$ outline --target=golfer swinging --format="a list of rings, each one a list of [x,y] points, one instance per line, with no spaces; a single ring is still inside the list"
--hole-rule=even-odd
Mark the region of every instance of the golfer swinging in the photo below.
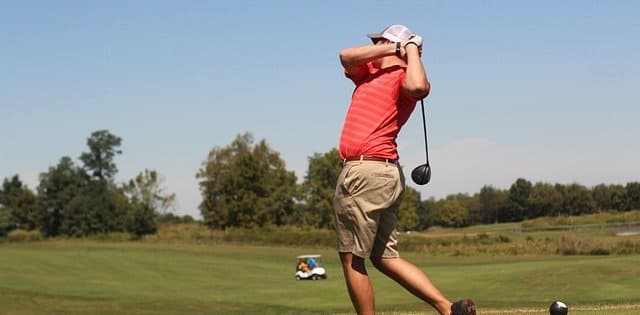
[[[350,298],[359,315],[375,314],[374,292],[365,267],[365,259],[369,258],[374,266],[383,273],[397,282],[414,295],[427,302],[442,315],[475,315],[475,307],[471,298],[452,303],[435,287],[425,273],[411,263],[399,257],[395,227],[397,212],[406,181],[399,166],[396,139],[400,129],[414,110],[416,102],[429,94],[430,87],[421,58],[422,38],[402,25],[391,25],[380,33],[367,35],[374,44],[341,50],[340,59],[346,74],[356,85],[343,127],[339,147],[344,166],[338,179],[334,200],[339,254]]]

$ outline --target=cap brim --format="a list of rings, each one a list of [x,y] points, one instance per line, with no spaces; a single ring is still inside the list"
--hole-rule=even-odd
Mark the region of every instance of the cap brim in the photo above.
[[[373,34],[367,34],[367,38],[368,37],[375,43],[376,40],[381,39],[386,39],[392,42],[401,42],[403,41],[395,36],[387,34],[386,37],[384,33],[375,33]]]
[[[367,34],[367,37],[371,39],[372,43],[374,43],[375,44],[377,40],[383,39],[385,37],[380,33],[375,33],[373,34]]]

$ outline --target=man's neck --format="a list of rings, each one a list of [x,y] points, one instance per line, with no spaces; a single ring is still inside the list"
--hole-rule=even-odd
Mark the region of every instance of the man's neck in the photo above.
[[[389,57],[385,57],[380,60],[380,69],[383,69],[395,66],[401,66],[405,67],[407,66],[406,62],[402,59],[396,56],[387,56]]]

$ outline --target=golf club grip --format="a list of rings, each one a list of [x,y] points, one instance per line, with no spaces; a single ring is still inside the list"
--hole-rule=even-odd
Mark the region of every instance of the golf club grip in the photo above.
[[[422,112],[423,128],[424,133],[425,147],[426,163],[429,164],[428,147],[427,131],[426,124],[425,111],[424,106],[424,102],[422,98],[421,101],[421,108]]]

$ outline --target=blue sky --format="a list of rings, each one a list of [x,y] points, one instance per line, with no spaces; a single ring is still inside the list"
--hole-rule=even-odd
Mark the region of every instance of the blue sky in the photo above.
[[[343,76],[337,57],[340,48],[368,44],[365,34],[378,31],[390,24],[403,23],[425,39],[423,58],[433,90],[426,102],[433,178],[429,186],[414,186],[425,199],[460,192],[476,193],[485,184],[507,189],[518,177],[551,183],[614,184],[640,180],[640,98],[637,92],[640,82],[640,3],[635,1],[312,1],[0,1],[0,178],[18,174],[33,190],[38,184],[38,174],[57,164],[62,155],[76,158],[87,149],[86,140],[94,130],[106,129],[123,138],[122,153],[117,159],[119,181],[126,181],[145,169],[154,169],[164,176],[167,190],[178,195],[177,213],[199,216],[197,208],[200,198],[195,174],[213,146],[226,146],[240,133],[251,132],[257,140],[266,139],[301,180],[305,175],[308,159],[315,152],[324,153],[336,146],[353,87]],[[397,139],[402,162],[409,169],[425,161],[419,106]]]

